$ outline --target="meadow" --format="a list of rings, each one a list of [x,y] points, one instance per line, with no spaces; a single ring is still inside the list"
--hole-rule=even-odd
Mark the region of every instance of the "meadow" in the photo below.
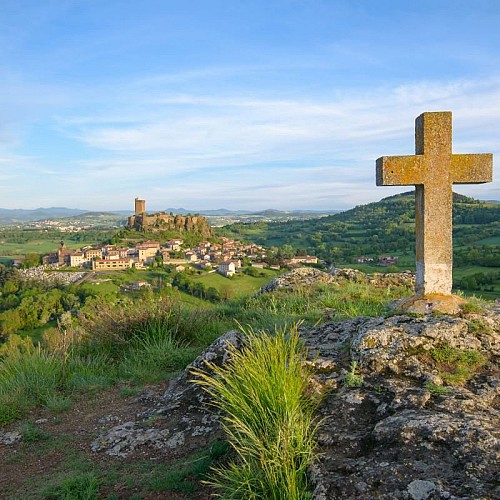
[[[284,291],[255,295],[255,290],[276,273],[270,271],[264,276],[255,277],[244,275],[239,279],[224,280],[241,285],[233,298],[215,303],[192,297],[167,286],[130,295],[118,293],[112,301],[109,296],[90,295],[76,317],[64,316],[57,326],[31,336],[11,334],[0,348],[0,426],[19,430],[23,437],[20,453],[7,459],[26,472],[4,491],[7,498],[114,498],[117,490],[139,499],[155,493],[166,495],[177,492],[193,495],[209,487],[200,482],[209,476],[213,482],[212,491],[233,491],[241,481],[248,481],[256,471],[255,463],[245,472],[236,463],[228,462],[228,446],[221,442],[199,451],[187,460],[169,464],[157,463],[114,464],[89,458],[68,435],[73,413],[78,411],[79,433],[86,433],[85,414],[100,404],[109,405],[111,401],[132,398],[154,384],[164,384],[176,375],[221,334],[240,325],[251,325],[256,351],[263,355],[243,361],[243,378],[249,385],[245,391],[262,390],[267,377],[290,388],[296,386],[295,398],[302,398],[301,371],[297,371],[297,382],[291,385],[283,378],[290,375],[289,371],[279,373],[279,367],[299,362],[303,354],[293,334],[293,326],[301,322],[309,326],[321,321],[357,316],[387,314],[389,301],[411,292],[405,288],[382,290],[356,283],[347,282],[341,287],[318,286],[289,292]],[[289,443],[304,461],[298,469],[296,458],[269,472],[269,476],[256,478],[249,494],[283,489],[283,479],[295,475],[296,498],[307,498],[308,483],[304,476],[307,465],[313,458],[313,434],[304,436],[303,448],[297,448],[296,437]],[[54,472],[34,475],[33,468],[38,456],[53,461],[58,456]],[[33,422],[33,415],[42,415],[54,422],[50,434],[43,434]],[[228,482],[223,475],[215,476],[209,471],[212,466],[225,463],[233,480]],[[304,419],[304,427],[309,427],[311,405],[306,404],[292,420]],[[208,279],[207,285],[225,286],[214,275],[196,276],[192,279]],[[132,277],[158,278],[158,272],[146,271]],[[287,442],[280,442],[275,449],[279,452],[287,449]],[[277,345],[271,358],[266,354],[271,345]],[[255,371],[255,381],[248,377],[250,365]],[[281,464],[282,460],[268,457],[270,463]],[[291,394],[283,399],[283,404],[294,399]],[[277,429],[289,424],[277,420]],[[134,477],[134,483],[126,482],[131,473]],[[235,469],[243,473],[238,481]],[[131,278],[124,272],[121,281]]]

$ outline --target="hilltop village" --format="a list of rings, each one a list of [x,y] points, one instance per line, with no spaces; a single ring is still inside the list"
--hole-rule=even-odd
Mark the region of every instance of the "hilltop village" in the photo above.
[[[62,241],[58,252],[49,254],[43,258],[43,264],[74,267],[90,268],[95,271],[123,270],[131,268],[142,269],[158,261],[164,265],[174,265],[177,271],[184,270],[186,265],[193,264],[203,269],[214,269],[224,276],[232,276],[242,265],[243,259],[248,259],[252,267],[261,268],[267,266],[266,259],[266,249],[260,245],[243,243],[239,241],[222,237],[219,243],[204,241],[200,243],[195,247],[185,247],[183,239],[173,239],[162,245],[157,241],[147,241],[137,244],[132,247],[119,247],[115,245],[108,245],[85,247],[78,251],[67,249]],[[285,260],[285,265],[312,264],[318,263],[317,257],[307,256],[300,256]],[[280,266],[270,266],[275,268]]]
[[[195,246],[188,246],[182,238],[172,239],[162,244],[158,241],[150,240],[143,241],[132,246],[120,246],[108,244],[84,247],[79,250],[68,249],[62,241],[57,252],[44,256],[42,260],[44,265],[67,266],[74,268],[90,268],[94,271],[115,271],[133,268],[142,269],[154,264],[173,265],[176,271],[182,271],[189,265],[194,265],[200,269],[216,271],[227,277],[233,276],[242,266],[244,261],[253,267],[262,268],[267,266],[268,251],[261,245],[243,242],[224,237],[219,238],[217,242],[213,242],[213,234],[209,225],[205,218],[200,216],[184,216],[163,213],[145,214],[145,201],[135,198],[135,214],[128,219],[127,229],[141,232],[175,228],[181,233],[192,233],[206,237],[211,237],[212,241],[205,239]],[[302,264],[318,264],[317,256],[298,256],[281,263],[290,266]],[[274,269],[281,267],[274,265]]]

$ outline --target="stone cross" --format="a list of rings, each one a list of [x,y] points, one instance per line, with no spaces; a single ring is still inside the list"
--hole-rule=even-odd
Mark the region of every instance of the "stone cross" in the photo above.
[[[432,294],[451,295],[452,281],[452,184],[486,183],[492,181],[493,163],[492,154],[452,154],[452,112],[425,112],[415,119],[415,156],[386,156],[376,159],[376,182],[378,186],[393,186],[416,185],[416,294],[421,297]]]

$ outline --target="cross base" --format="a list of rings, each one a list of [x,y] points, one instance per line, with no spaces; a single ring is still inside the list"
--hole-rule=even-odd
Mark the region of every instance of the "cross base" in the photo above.
[[[426,295],[415,295],[409,298],[403,299],[395,304],[395,309],[404,313],[429,314],[436,312],[452,315],[460,314],[462,307],[467,301],[460,297],[455,295],[431,294]]]

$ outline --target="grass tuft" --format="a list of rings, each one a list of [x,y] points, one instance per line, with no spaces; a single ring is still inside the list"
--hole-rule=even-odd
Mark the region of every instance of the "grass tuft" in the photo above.
[[[23,441],[27,443],[33,443],[49,439],[51,437],[44,432],[31,421],[26,421],[21,424],[19,428]]]
[[[437,396],[442,396],[446,395],[450,393],[450,389],[447,387],[437,384],[433,382],[427,382],[425,385],[425,389],[427,389],[432,395]]]
[[[462,385],[472,378],[477,371],[486,363],[487,359],[481,352],[470,349],[466,350],[455,348],[446,344],[430,350],[429,353],[433,360],[437,363],[441,378],[446,382],[453,385]]]
[[[56,500],[96,500],[100,498],[99,491],[101,481],[96,473],[91,471],[87,472],[73,474],[66,477],[62,478],[60,482],[47,488],[43,493],[43,498],[48,498]]]
[[[214,405],[223,411],[222,421],[230,444],[237,453],[238,460],[224,467],[218,468],[209,482],[220,490],[223,497],[244,499],[257,498],[298,500],[310,497],[306,472],[308,465],[314,460],[315,432],[314,414],[318,401],[306,393],[312,374],[304,364],[306,352],[299,340],[297,324],[288,331],[284,328],[272,334],[264,332],[257,333],[250,329],[246,330],[246,347],[241,350],[229,345],[230,360],[222,367],[207,363],[207,367],[212,372],[194,371],[196,381],[213,397]]]

